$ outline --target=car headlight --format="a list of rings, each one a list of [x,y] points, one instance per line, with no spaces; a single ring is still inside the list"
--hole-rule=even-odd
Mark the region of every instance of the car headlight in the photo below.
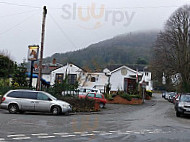
[[[180,102],[179,102],[178,106],[180,107],[184,107],[184,103]]]

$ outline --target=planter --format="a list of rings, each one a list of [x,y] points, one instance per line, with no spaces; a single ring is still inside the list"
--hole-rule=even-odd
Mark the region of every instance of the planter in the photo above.
[[[145,98],[147,100],[151,100],[151,97],[148,95],[146,95]]]
[[[94,111],[100,111],[100,102],[98,101],[96,101],[94,105]]]
[[[122,104],[135,105],[133,104],[138,105],[143,103],[142,99],[133,98],[131,99],[133,100],[129,101],[123,98],[118,95],[116,96],[115,96],[113,100],[108,100],[107,103],[114,104]]]

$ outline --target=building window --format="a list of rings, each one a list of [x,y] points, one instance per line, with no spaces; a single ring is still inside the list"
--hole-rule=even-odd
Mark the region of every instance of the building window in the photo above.
[[[57,72],[55,82],[58,83],[63,83],[63,80],[64,74],[58,73]]]
[[[77,75],[75,74],[69,74],[68,76],[68,80],[69,84],[75,85],[74,84],[76,83],[77,79]]]
[[[95,77],[91,77],[91,82],[95,82],[96,80],[96,78]]]

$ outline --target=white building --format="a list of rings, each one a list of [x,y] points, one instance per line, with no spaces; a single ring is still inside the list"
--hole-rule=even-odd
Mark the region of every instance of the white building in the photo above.
[[[139,77],[143,75],[141,73],[134,70],[128,67],[123,65],[124,66],[112,66],[105,69],[104,70],[103,72],[106,72],[109,77],[110,75],[110,78],[108,82],[110,82],[111,92],[117,92],[118,90],[127,92],[131,90],[135,90],[134,89],[136,85],[137,74]]]
[[[83,80],[84,84],[83,82],[82,87],[93,88],[98,89],[103,93],[105,90],[105,88],[108,83],[108,76],[105,75],[105,73],[86,73],[86,77],[84,82]]]
[[[59,82],[59,83],[63,81],[64,80],[67,75],[68,77],[68,81],[72,84],[73,84],[77,81],[79,81],[79,85],[80,84],[84,83],[81,81],[85,80],[85,72],[80,68],[72,64],[69,64],[68,62],[68,64],[64,66],[52,71],[51,74],[50,85],[54,85],[56,83],[54,82]]]

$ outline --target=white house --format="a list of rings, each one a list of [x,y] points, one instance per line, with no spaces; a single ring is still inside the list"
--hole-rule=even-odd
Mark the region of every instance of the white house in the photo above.
[[[148,91],[152,91],[153,89],[153,85],[152,76],[151,72],[147,71],[143,71],[145,72],[141,72],[143,76],[142,75],[142,80],[138,83],[142,83],[145,82],[146,86],[146,90]]]
[[[136,71],[126,66],[122,65],[123,66],[119,65],[121,66],[111,66],[105,69],[104,69],[103,73],[104,71],[109,77],[109,81],[108,81],[110,84],[111,90],[109,91],[113,92],[117,92],[118,90],[127,92],[134,89],[136,85],[137,74],[140,78],[142,75],[142,73]]]
[[[84,82],[83,80],[84,84],[83,82],[82,87],[93,88],[99,89],[102,93],[103,92],[105,91],[105,88],[108,82],[108,76],[105,75],[105,73],[86,73],[86,77]]]
[[[50,81],[50,85],[54,85],[56,83],[54,82],[59,82],[59,83],[63,81],[65,78],[67,74],[68,77],[68,81],[72,84],[73,84],[77,81],[79,81],[79,85],[80,84],[84,83],[81,81],[85,80],[85,72],[80,68],[75,65],[67,63],[66,65],[57,69],[52,71],[51,74]]]

